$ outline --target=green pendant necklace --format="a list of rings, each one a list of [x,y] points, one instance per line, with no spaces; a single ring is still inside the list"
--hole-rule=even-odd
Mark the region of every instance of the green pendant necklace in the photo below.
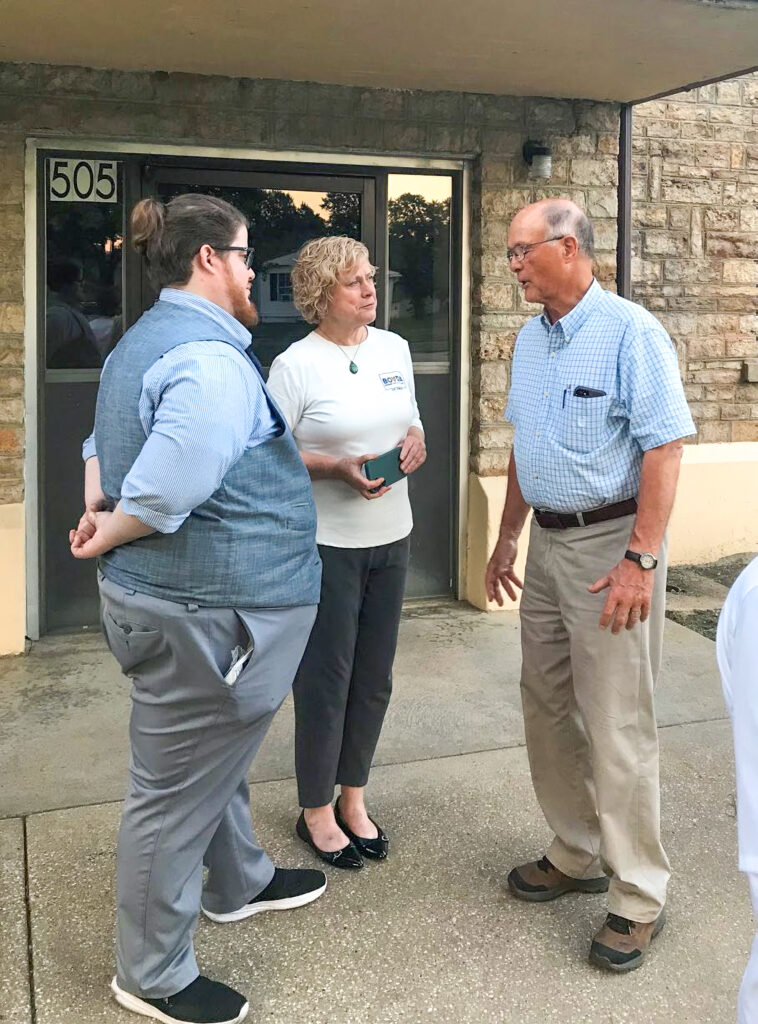
[[[359,368],[354,359],[345,352],[343,346],[338,346],[340,350],[343,355],[349,362],[349,370],[351,374],[358,374]],[[362,340],[358,345],[356,349],[356,356],[358,350],[363,343]],[[363,340],[366,341],[365,337]]]

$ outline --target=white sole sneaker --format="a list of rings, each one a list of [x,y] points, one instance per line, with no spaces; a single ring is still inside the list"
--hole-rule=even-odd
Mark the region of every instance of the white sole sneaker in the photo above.
[[[306,905],[318,899],[326,891],[327,885],[326,879],[323,885],[319,888],[303,894],[289,898],[264,901],[257,903],[248,903],[238,910],[227,913],[214,913],[201,906],[202,913],[211,920],[217,923],[227,923],[236,922],[266,911],[279,911],[295,909]]]
[[[172,1017],[162,1012],[155,1007],[138,997],[126,992],[119,987],[115,975],[111,983],[111,990],[117,1002],[126,1009],[167,1024],[187,1024],[178,1018]],[[246,1001],[238,1015],[231,1019],[215,1022],[215,1024],[238,1024],[248,1015],[249,1005]]]

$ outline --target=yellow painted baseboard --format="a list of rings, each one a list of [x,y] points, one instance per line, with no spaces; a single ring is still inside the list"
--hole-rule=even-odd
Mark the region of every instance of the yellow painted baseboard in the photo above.
[[[740,552],[758,551],[758,442],[736,442],[728,444],[709,444],[685,446],[677,496],[669,527],[669,559],[672,564],[699,564]]]
[[[484,583],[484,575],[489,556],[496,542],[505,499],[507,478],[503,476],[495,477],[480,477],[471,473],[469,486],[467,557],[467,591],[465,598],[476,607],[485,610],[512,610],[519,605],[506,597],[506,603],[502,609],[495,603],[487,600]],[[516,564],[516,573],[522,580],[525,566],[529,520],[523,532]]]
[[[25,533],[24,505],[20,504],[0,505],[0,565],[2,569],[2,582],[0,586],[0,655],[23,653],[25,641]]]

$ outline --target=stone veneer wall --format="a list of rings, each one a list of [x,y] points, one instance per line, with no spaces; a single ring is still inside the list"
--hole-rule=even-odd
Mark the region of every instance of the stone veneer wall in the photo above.
[[[504,474],[511,437],[502,417],[508,383],[509,360],[516,331],[533,311],[522,305],[504,255],[509,218],[520,206],[541,195],[570,193],[595,217],[599,246],[599,274],[610,285],[615,277],[618,109],[615,105],[580,101],[365,89],[292,82],[155,73],[130,73],[37,65],[0,64],[0,504],[18,502],[23,498],[24,141],[27,136],[84,137],[149,144],[163,142],[241,147],[443,156],[470,154],[475,157],[472,196],[472,345],[473,379],[472,468],[483,475]],[[529,181],[520,151],[527,137],[550,138],[554,154],[554,174],[548,188],[537,188]]]
[[[758,383],[743,381],[743,361],[758,358],[758,75],[750,75],[634,107],[633,120],[633,297],[662,319],[677,346],[690,407],[698,429],[698,442],[758,441]]]

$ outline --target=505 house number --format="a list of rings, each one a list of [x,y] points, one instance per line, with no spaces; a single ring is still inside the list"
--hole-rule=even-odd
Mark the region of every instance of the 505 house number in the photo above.
[[[100,160],[48,158],[48,193],[50,201],[112,203],[118,202],[118,162],[111,160]]]

